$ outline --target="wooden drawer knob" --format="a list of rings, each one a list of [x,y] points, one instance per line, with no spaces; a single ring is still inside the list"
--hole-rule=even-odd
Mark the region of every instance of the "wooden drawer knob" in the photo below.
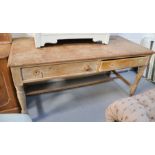
[[[36,76],[40,74],[40,70],[36,70],[32,73]]]
[[[92,70],[90,66],[88,65],[87,64],[84,68],[84,71],[91,71]]]
[[[33,75],[36,77],[43,77],[43,73],[38,69],[39,70],[34,70]]]

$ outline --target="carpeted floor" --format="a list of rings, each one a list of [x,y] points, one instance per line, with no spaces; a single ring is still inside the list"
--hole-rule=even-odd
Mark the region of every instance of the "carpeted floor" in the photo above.
[[[104,117],[105,110],[109,104],[118,99],[128,96],[129,90],[127,86],[121,81],[120,80],[116,80],[114,81],[108,82],[91,86],[68,90],[55,93],[51,93],[27,97],[28,110],[29,114],[33,121],[50,122],[100,122],[105,121],[105,115]],[[152,83],[142,78],[138,87],[136,94],[155,87],[155,85]],[[129,81],[133,82],[135,75],[134,71],[130,71],[122,73],[123,76],[129,79]]]

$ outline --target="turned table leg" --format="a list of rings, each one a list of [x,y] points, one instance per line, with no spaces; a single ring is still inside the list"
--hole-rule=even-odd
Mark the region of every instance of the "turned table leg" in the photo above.
[[[146,67],[147,66],[142,66],[138,68],[138,72],[135,78],[135,79],[134,83],[130,86],[130,96],[134,95],[135,92],[139,82],[143,74]]]
[[[26,97],[25,92],[23,86],[15,86],[17,93],[17,95],[19,102],[21,106],[21,113],[27,113],[26,101]]]
[[[24,85],[22,79],[21,68],[19,67],[12,67],[11,70],[13,79],[17,94],[17,97],[21,107],[21,113],[27,113],[26,98],[25,92],[24,89]]]

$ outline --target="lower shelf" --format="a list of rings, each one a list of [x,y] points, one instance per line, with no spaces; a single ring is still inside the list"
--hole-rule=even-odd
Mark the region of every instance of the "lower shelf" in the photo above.
[[[88,86],[96,84],[101,83],[112,80],[109,75],[111,74],[107,73],[103,73],[101,74],[93,75],[85,77],[81,77],[77,78],[64,80],[58,81],[49,81],[42,83],[35,83],[30,85],[28,84],[24,86],[26,94],[27,95],[33,95],[45,93],[52,92],[60,91],[68,89],[78,88],[79,87]]]

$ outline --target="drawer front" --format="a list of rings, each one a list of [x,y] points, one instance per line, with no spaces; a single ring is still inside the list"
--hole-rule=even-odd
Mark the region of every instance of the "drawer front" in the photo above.
[[[24,83],[25,82],[31,82],[41,80],[45,80],[49,78],[53,78],[68,77],[88,74],[95,73],[97,70],[97,62],[95,61],[92,62],[76,63],[56,64],[58,65],[40,66],[32,67],[22,68],[21,71]]]
[[[134,58],[123,59],[113,60],[105,61],[101,61],[100,68],[99,66],[99,71],[109,71],[119,69],[121,69],[133,67],[144,66],[148,64],[149,60],[150,57],[148,56],[144,57],[140,57]]]

